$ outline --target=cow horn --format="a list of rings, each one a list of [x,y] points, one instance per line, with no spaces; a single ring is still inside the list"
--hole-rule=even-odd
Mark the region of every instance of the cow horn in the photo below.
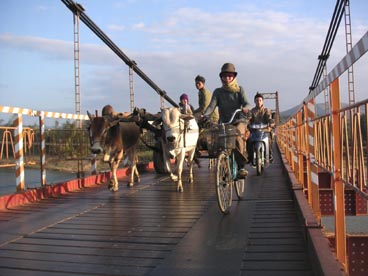
[[[87,109],[87,114],[90,120],[92,120],[93,117]]]

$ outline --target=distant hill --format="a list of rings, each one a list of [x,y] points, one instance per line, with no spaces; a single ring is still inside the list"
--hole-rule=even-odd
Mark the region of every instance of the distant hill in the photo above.
[[[295,114],[300,106],[295,106],[287,110],[280,112],[280,120],[283,121],[287,120],[289,117]],[[325,104],[323,103],[317,103],[316,106],[316,114],[317,116],[321,116],[325,114]],[[345,107],[349,105],[346,103],[342,103],[342,107]]]

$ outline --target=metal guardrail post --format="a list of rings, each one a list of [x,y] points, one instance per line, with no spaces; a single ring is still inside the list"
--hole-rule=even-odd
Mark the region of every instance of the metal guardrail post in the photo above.
[[[46,146],[45,137],[46,139],[45,133],[44,112],[41,111],[39,114],[39,119],[40,139],[40,158],[41,178],[41,185],[44,186],[46,185]]]
[[[295,117],[292,117],[291,120],[291,133],[290,137],[291,141],[290,150],[291,157],[290,158],[290,165],[293,171],[295,171],[297,165],[296,162],[296,153],[297,153],[295,149],[296,149],[297,138],[296,133],[296,122]]]
[[[16,190],[19,191],[23,191],[25,190],[24,169],[24,163],[23,146],[24,148],[23,139],[23,132],[22,115],[17,113],[17,117],[14,121],[15,133],[14,132],[15,140],[15,146],[16,168]]]
[[[315,125],[314,121],[316,112],[315,111],[315,100],[313,99],[307,103],[304,107],[306,122],[306,138],[307,143],[306,147],[307,151],[307,167],[308,175],[307,173],[308,185],[308,198],[311,206],[316,216],[319,224],[321,220],[321,215],[319,197],[318,167],[316,166],[315,159],[315,142],[316,140],[314,134],[314,125]]]
[[[341,175],[342,167],[341,160],[340,117],[339,111],[340,109],[340,95],[339,80],[337,77],[331,84],[331,89],[330,98],[331,96],[332,125],[333,154],[334,165],[333,168],[333,187],[335,207],[335,228],[336,250],[337,260],[338,258],[339,262],[345,266],[346,271],[348,271],[347,263],[346,248],[346,232],[345,214],[344,191],[344,183],[342,182]]]
[[[304,181],[304,172],[303,159],[303,155],[301,151],[302,135],[302,128],[301,130],[302,122],[302,113],[301,111],[297,113],[297,137],[297,144],[296,148],[297,152],[297,163],[296,170],[295,170],[297,173],[299,183],[303,183]]]
[[[97,165],[96,154],[91,154],[91,168],[90,170],[92,175],[97,175]]]

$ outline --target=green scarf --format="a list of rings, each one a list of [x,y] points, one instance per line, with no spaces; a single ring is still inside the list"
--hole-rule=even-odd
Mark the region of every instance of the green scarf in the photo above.
[[[227,91],[234,93],[236,93],[240,92],[240,88],[237,82],[237,80],[235,77],[232,82],[231,80],[230,84],[229,82],[228,84],[222,81],[222,88],[226,90]]]

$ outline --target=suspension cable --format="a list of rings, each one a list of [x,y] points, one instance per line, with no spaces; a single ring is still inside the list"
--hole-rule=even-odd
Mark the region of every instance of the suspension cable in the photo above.
[[[321,54],[318,56],[319,62],[311,85],[309,88],[309,93],[316,88],[320,81],[325,66],[330,54],[331,49],[337,33],[344,11],[344,4],[346,0],[337,0],[332,18],[330,24],[329,28]]]
[[[78,11],[81,19],[89,29],[93,31],[110,49],[130,67],[150,86],[162,97],[174,106],[178,108],[178,104],[167,95],[165,91],[159,88],[140,68],[136,65],[134,61],[130,59],[95,23],[84,13],[84,9],[78,4],[71,0],[61,0],[74,14]]]

